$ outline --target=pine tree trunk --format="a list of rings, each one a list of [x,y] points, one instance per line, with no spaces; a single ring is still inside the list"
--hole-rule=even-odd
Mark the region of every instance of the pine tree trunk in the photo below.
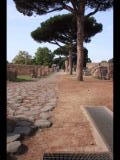
[[[79,81],[83,81],[83,71],[84,55],[84,50],[83,46],[84,36],[84,15],[85,5],[84,1],[81,0],[81,4],[79,10],[79,14],[77,16],[77,71],[76,75],[77,73],[77,78]]]
[[[72,75],[72,51],[70,46],[69,49],[69,74]]]

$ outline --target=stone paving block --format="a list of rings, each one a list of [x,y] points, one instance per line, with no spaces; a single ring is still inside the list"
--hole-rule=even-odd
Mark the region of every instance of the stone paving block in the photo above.
[[[33,130],[33,128],[26,126],[18,126],[20,127],[15,127],[15,129],[13,133],[16,134],[20,134],[24,136],[28,136],[32,134]]]
[[[7,143],[13,142],[14,141],[18,139],[19,137],[20,139],[20,134],[14,134],[16,135],[12,134],[10,135],[8,135],[7,138]]]
[[[40,114],[40,118],[43,119],[49,119],[51,116],[52,115],[48,112],[49,113],[45,112],[43,112]]]
[[[15,142],[8,143],[7,146],[7,152],[9,153],[13,153],[17,152],[18,148],[21,146],[21,142],[19,141],[13,141]]]
[[[36,125],[34,126],[37,126],[39,128],[47,128],[51,126],[53,124],[49,121],[47,120],[43,120],[39,119],[41,120],[36,120],[34,124]]]
[[[41,112],[44,112],[51,111],[55,108],[53,107],[55,106],[49,105],[46,106],[41,109]]]
[[[17,126],[31,126],[32,124],[32,122],[24,120],[21,120],[17,122],[16,125]]]

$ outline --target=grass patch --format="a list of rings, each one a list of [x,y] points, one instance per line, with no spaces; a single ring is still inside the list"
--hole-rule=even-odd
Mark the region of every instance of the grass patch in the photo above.
[[[24,82],[27,81],[25,82],[32,81],[33,81],[32,77],[31,77],[28,75],[20,75],[16,77],[18,78],[14,81],[17,82]]]
[[[42,76],[35,78],[30,77],[32,76],[26,75],[22,75],[16,76],[18,77],[14,80],[10,80],[8,81],[15,82],[28,82],[37,80],[43,78],[47,78],[47,77],[52,75],[54,73],[49,73],[48,75]]]

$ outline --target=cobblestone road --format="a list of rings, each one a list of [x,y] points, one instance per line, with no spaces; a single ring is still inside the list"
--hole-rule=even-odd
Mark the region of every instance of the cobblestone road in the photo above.
[[[43,107],[51,108],[56,106],[56,87],[55,83],[56,79],[54,74],[47,78],[43,78],[36,81],[30,82],[20,82],[16,83],[8,82],[7,87],[7,116],[10,117],[15,116],[13,117],[20,118],[18,117],[26,118],[26,116],[29,120],[34,121],[37,119],[39,119],[40,114],[42,111]]]

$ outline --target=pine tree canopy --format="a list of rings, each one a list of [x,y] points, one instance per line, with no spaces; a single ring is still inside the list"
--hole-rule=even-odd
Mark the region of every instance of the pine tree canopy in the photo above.
[[[15,2],[17,10],[25,15],[30,16],[35,15],[33,14],[40,15],[45,14],[56,11],[60,11],[64,9],[65,9],[75,14],[79,14],[79,12],[78,12],[81,2],[81,0],[12,0]],[[98,11],[105,11],[107,9],[111,8],[113,5],[113,0],[85,0],[86,4],[86,7],[88,7],[95,10],[92,12],[88,14],[91,14],[87,16],[90,16],[94,14]]]
[[[41,27],[39,27],[31,33],[32,38],[38,42],[42,43],[43,42],[47,42],[52,43],[58,45],[59,45],[59,41],[60,42],[64,44],[70,44],[68,43],[74,44],[76,43],[77,35],[76,19],[73,14],[63,14],[65,15],[61,15],[55,16],[42,23],[41,22]],[[96,34],[102,31],[102,25],[101,23],[97,23],[95,18],[93,17],[87,17],[85,18],[84,29],[84,41],[86,42],[90,42],[91,39],[90,38]]]

